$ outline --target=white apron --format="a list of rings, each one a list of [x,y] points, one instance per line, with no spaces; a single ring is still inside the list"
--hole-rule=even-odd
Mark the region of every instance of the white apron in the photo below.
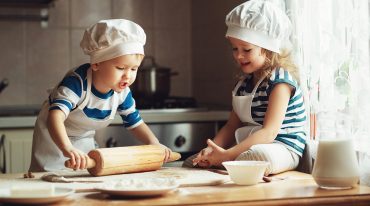
[[[91,67],[87,73],[87,80],[88,84],[85,99],[75,109],[70,112],[64,123],[69,138],[74,147],[86,153],[95,148],[95,142],[94,140],[95,130],[108,126],[115,116],[118,104],[118,99],[114,99],[114,102],[109,119],[103,120],[99,120],[88,118],[83,111],[89,100],[91,93],[92,80]],[[52,139],[47,128],[47,118],[49,111],[49,105],[47,101],[45,101],[36,121],[33,137],[32,152],[31,164],[29,171],[35,172],[42,171],[52,171],[66,169],[63,164],[67,160]],[[118,98],[118,96],[114,94],[114,98]]]
[[[252,102],[257,89],[260,84],[266,76],[263,76],[257,83],[251,93],[244,96],[236,96],[236,93],[238,89],[243,82],[244,81],[239,81],[232,92],[232,104],[234,112],[235,112],[243,124],[247,124],[249,126],[246,126],[239,128],[235,131],[235,136],[237,144],[241,142],[247,137],[256,131],[262,128],[262,125],[254,121],[252,117],[251,112]]]

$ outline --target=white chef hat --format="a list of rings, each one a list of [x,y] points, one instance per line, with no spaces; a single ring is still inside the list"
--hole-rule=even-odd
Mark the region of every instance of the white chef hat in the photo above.
[[[231,37],[239,39],[280,54],[282,48],[287,45],[283,45],[288,39],[291,32],[291,23],[288,17],[282,10],[272,3],[264,0],[250,0],[234,8],[226,17],[225,21],[228,28],[226,33],[226,37]]]
[[[144,47],[146,40],[146,36],[144,30],[137,24],[131,21],[123,19],[110,19],[108,20],[102,20],[85,30],[83,38],[80,43],[80,45],[83,50],[85,54],[90,55],[90,59],[92,64],[104,61],[118,57],[123,55],[134,54],[144,54]]]

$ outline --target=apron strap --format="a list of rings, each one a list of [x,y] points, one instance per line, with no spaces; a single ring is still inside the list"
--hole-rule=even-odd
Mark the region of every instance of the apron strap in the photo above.
[[[92,79],[92,71],[90,67],[87,72],[87,87],[85,99],[82,102],[78,107],[78,109],[83,110],[87,104],[89,100],[91,95]],[[113,98],[114,98],[113,103],[112,110],[109,118],[112,119],[114,119],[116,112],[115,112],[118,106],[118,99],[117,101],[118,96],[114,95]]]
[[[234,88],[232,92],[232,95],[235,96],[238,89],[245,79],[247,77],[242,78],[244,79],[239,80],[239,81]]]
[[[267,75],[266,73],[264,76],[259,79],[253,90],[251,94],[254,96],[258,87],[265,78]]]
[[[247,123],[253,125],[259,126],[262,125],[258,123],[253,120],[251,109],[253,99],[258,88],[261,83],[265,78],[267,75],[266,73],[264,76],[260,78],[254,87],[252,91],[252,92],[242,96],[236,96],[236,92],[239,88],[241,84],[245,79],[239,81],[236,87],[234,88],[233,93],[233,105],[233,109],[237,109],[237,111],[236,112],[243,124]],[[243,108],[245,109],[240,109]]]
[[[118,99],[116,99],[120,96],[116,95],[113,95],[113,103],[110,116],[109,118],[112,119],[116,118],[115,117],[116,112],[118,107]]]
[[[266,73],[264,76],[260,78],[255,86],[252,91],[251,93],[254,97],[254,93],[255,94],[258,87],[263,80],[264,80],[267,75]],[[244,79],[239,80],[239,81],[235,87],[234,88],[232,92],[232,95],[235,96],[240,86],[244,81],[247,77],[242,78]]]
[[[251,94],[253,97],[251,101],[253,101],[253,99],[257,90],[257,89],[261,83],[265,78],[267,75],[266,73],[264,76],[259,79],[254,88]],[[253,122],[248,122],[253,125],[253,124],[257,126],[263,126],[257,122],[256,123],[253,119]],[[250,114],[251,116],[251,112],[250,110]],[[251,111],[251,106],[250,109]]]
[[[90,67],[87,71],[87,87],[85,99],[83,101],[78,107],[80,110],[84,110],[83,109],[87,104],[91,94],[92,78],[92,72]]]

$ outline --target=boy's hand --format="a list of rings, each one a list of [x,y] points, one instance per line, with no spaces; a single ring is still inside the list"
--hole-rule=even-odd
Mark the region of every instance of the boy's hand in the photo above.
[[[68,158],[70,158],[69,162],[71,167],[70,168],[75,170],[82,169],[86,169],[87,167],[87,162],[88,158],[89,158],[87,154],[79,150],[72,146],[73,147],[68,148],[63,150],[63,155]]]
[[[162,147],[165,151],[164,163],[168,162],[170,158],[172,150],[168,148],[168,147],[160,143],[156,143],[155,145],[158,145]]]

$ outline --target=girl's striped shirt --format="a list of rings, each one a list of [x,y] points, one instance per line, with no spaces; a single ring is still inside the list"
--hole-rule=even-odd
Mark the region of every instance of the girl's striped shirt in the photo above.
[[[289,149],[302,156],[306,140],[306,120],[307,118],[302,91],[297,82],[289,72],[281,68],[273,70],[269,79],[265,79],[258,87],[252,102],[251,114],[254,121],[262,125],[264,120],[269,102],[269,97],[274,86],[280,83],[286,83],[293,87],[293,92],[289,100],[288,107],[280,130],[275,140],[275,142],[284,144]],[[241,80],[243,82],[237,91],[236,96],[242,96],[251,93],[253,89],[252,82],[252,75],[246,75],[245,79]]]

